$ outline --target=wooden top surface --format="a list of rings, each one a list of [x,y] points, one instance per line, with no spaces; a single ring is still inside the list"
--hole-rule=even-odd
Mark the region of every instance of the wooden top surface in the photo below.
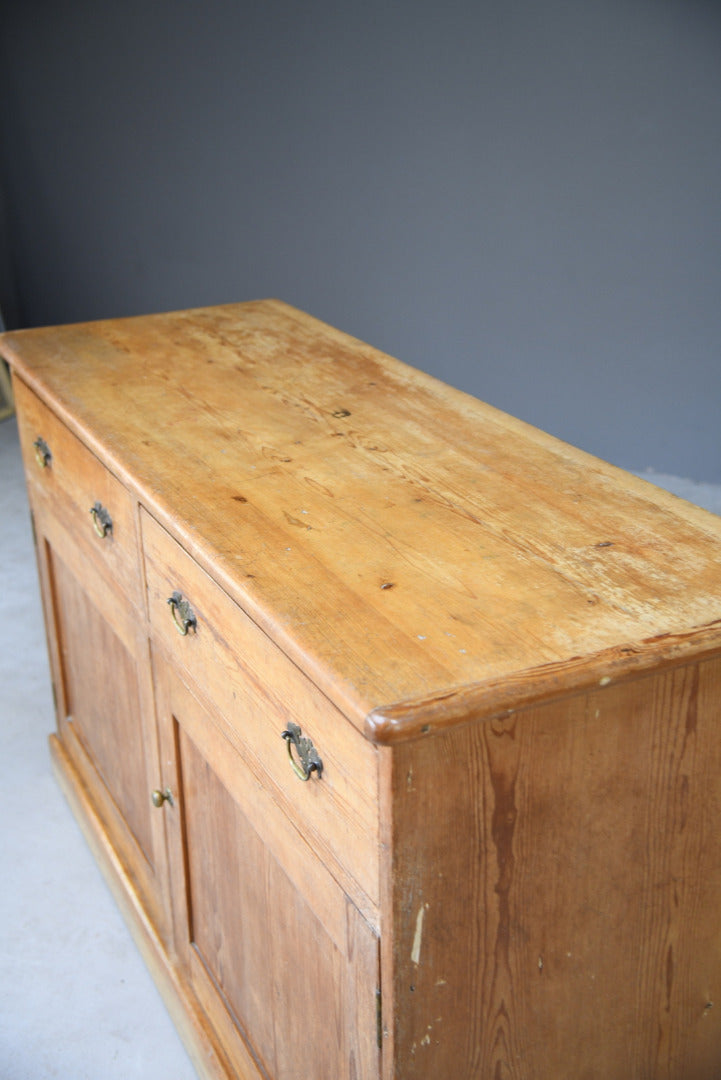
[[[486,715],[639,672],[648,667],[721,648],[721,520],[433,379],[277,301],[264,301],[151,316],[6,333],[1,350],[17,371],[143,498],[148,505],[298,664],[373,738],[388,742],[455,722],[467,714]]]

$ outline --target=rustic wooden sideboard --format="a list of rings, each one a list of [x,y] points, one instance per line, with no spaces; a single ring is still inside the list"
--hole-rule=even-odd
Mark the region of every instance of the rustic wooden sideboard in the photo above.
[[[5,334],[0,349],[11,365],[35,536],[57,713],[51,748],[57,775],[203,1077],[284,1080],[718,1080],[721,1064],[721,521],[274,300]]]

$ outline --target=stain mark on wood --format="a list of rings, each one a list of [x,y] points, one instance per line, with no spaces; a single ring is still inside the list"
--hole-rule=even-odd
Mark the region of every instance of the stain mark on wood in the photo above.
[[[284,515],[289,524],[309,530],[313,527],[312,526],[300,520],[292,515],[288,511],[284,511]]]

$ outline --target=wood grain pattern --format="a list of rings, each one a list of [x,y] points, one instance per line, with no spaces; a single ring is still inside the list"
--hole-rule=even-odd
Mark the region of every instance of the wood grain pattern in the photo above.
[[[590,656],[580,656],[555,664],[546,664],[482,683],[436,692],[425,697],[378,708],[368,714],[364,724],[366,736],[375,743],[388,746],[408,739],[428,736],[468,722],[499,719],[529,705],[563,699],[570,695],[591,692],[600,686],[618,685],[653,671],[676,667],[713,656],[718,653],[718,622],[707,627],[677,634],[667,633],[641,643],[623,643]]]
[[[168,653],[197,694],[207,699],[238,751],[288,811],[290,818],[303,820],[307,835],[370,920],[377,926],[379,893],[378,830],[378,788],[376,751],[304,675],[154,520],[144,513],[142,528],[152,637]],[[323,761],[323,777],[303,784],[292,770],[281,734],[291,721],[298,724],[315,745]],[[166,600],[176,588],[190,601],[197,619],[197,629],[183,638],[178,634]]]
[[[721,641],[721,524],[718,519],[514,420],[276,301],[266,301],[159,316],[13,333],[4,337],[4,352],[19,371],[139,492],[143,501],[219,579],[261,625],[360,727],[370,710],[392,704],[546,668],[556,679],[561,665],[624,645],[653,647],[662,634],[690,634],[715,624]],[[163,424],[155,421],[162,400]]]
[[[108,470],[53,414],[45,405],[20,382],[16,380],[19,432],[28,483],[39,495],[52,502],[54,516],[62,521],[68,533],[89,551],[89,557],[99,565],[105,566],[108,583],[122,598],[142,608],[143,600],[141,586],[135,500]],[[90,509],[97,501],[109,512],[113,528],[101,539],[94,530]],[[40,434],[47,442],[52,454],[50,466],[38,469],[33,443]]]
[[[273,300],[5,335],[1,347],[14,369],[59,720],[52,750],[65,788],[163,984],[205,1078],[232,1080],[719,1080],[721,1035],[721,520],[634,479]],[[279,731],[297,721],[324,759],[324,778],[303,783],[292,773]],[[95,543],[85,518],[95,496],[121,506],[111,544]],[[166,600],[177,588],[196,609],[197,632],[179,637]],[[49,432],[59,460],[38,475],[31,443],[41,428]],[[150,810],[150,787],[169,797]]]
[[[64,563],[56,558],[51,562],[57,608],[57,624],[63,663],[65,694],[68,712],[66,719],[86,748],[106,786],[117,804],[122,808],[131,829],[147,859],[152,851],[149,790],[145,780],[147,758],[143,728],[137,662],[126,650],[108,622],[90,602]],[[93,652],[87,648],[88,637],[94,641]]]
[[[47,630],[58,733],[76,772],[80,775],[119,854],[161,937],[167,938],[170,923],[163,823],[152,812],[150,793],[158,784],[159,764],[145,616],[126,599],[121,602],[116,583],[109,577],[107,560],[90,539],[67,531],[65,515],[55,515],[49,492],[30,486],[41,590]]]
[[[147,909],[123,860],[119,858],[115,838],[109,835],[103,820],[98,816],[96,807],[59,738],[52,734],[49,740],[52,765],[57,780],[114,897],[138,948],[160,992],[201,1080],[263,1080],[249,1055],[239,1056],[231,1063],[191,988],[185,974],[169,961],[167,942],[159,937],[157,923],[148,917]]]
[[[393,756],[395,857],[390,876],[393,892],[396,1075],[400,1076],[561,1080],[583,1077],[610,1080],[713,1080],[721,1057],[721,1017],[715,1006],[721,989],[721,929],[717,908],[721,885],[721,838],[715,826],[721,804],[721,745],[718,738],[721,662],[714,660],[603,690],[399,747]]]
[[[166,659],[157,658],[156,671],[165,746],[170,748],[174,803],[170,814],[177,948],[198,996],[233,1058],[240,1044],[252,1046],[262,1072],[279,1080],[358,1080],[379,1075],[375,1006],[378,983],[378,939],[303,840],[259,786],[248,785],[247,767],[197,700],[182,686]]]

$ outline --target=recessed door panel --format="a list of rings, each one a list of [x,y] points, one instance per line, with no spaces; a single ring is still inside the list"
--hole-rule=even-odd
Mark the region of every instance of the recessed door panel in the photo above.
[[[148,861],[152,862],[151,805],[148,786],[145,781],[146,765],[137,661],[61,559],[51,549],[50,556],[66,715],[66,721],[72,723],[74,732],[86,750],[107,789]]]
[[[260,1070],[273,1080],[370,1080],[379,1073],[377,1014],[379,951],[375,934],[279,807],[271,800],[205,709],[166,665],[156,664],[161,714],[166,711],[164,744],[177,758],[172,778],[176,803],[169,814],[177,937],[185,936],[184,957],[199,997],[224,1037],[232,1057],[234,1038],[250,1048]]]
[[[164,814],[153,806],[152,793],[159,785],[160,765],[145,614],[125,599],[107,575],[104,564],[84,542],[69,534],[53,513],[53,506],[35,492],[31,493],[40,578],[56,704],[58,735],[68,760],[98,820],[98,826],[133,882],[133,887],[159,936],[166,942],[170,920]]]

